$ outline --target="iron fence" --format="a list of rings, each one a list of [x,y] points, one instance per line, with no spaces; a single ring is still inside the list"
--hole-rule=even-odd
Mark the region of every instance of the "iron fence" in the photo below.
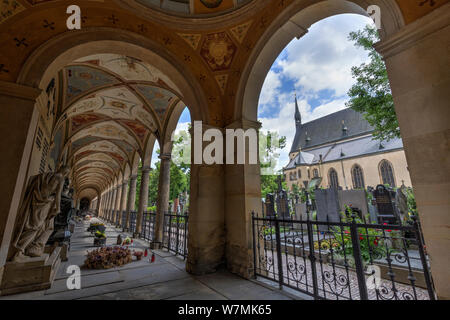
[[[127,227],[127,211],[123,210],[125,211],[122,211],[121,223],[120,225],[123,230],[125,230]]]
[[[135,211],[131,211],[130,213],[129,220],[129,224],[128,231],[132,234],[134,234],[136,232],[136,228],[137,212]]]
[[[164,224],[163,234],[162,247],[169,251],[181,256],[186,259],[187,255],[188,223],[188,214],[170,214],[166,213],[164,216]]]
[[[152,242],[154,238],[155,223],[156,217],[156,213],[154,212],[149,212],[147,211],[143,213],[141,238],[149,242]]]
[[[317,299],[352,300],[435,300],[435,295],[427,256],[419,223],[415,218],[409,225],[370,224],[355,214],[344,216],[337,222],[310,220],[309,215],[307,220],[286,220],[274,218],[260,217],[252,213],[252,223],[254,258],[254,270],[255,276],[278,282],[280,289],[284,286],[305,293]]]

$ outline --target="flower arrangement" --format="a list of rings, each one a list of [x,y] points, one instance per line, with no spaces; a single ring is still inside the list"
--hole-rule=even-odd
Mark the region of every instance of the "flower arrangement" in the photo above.
[[[127,237],[123,240],[122,245],[122,246],[126,246],[134,244],[133,243],[133,239],[129,238],[131,237]]]
[[[132,262],[132,256],[131,252],[128,248],[124,248],[116,246],[114,247],[105,247],[97,249],[87,253],[87,259],[85,260],[85,264],[86,268],[91,269],[107,269],[112,268],[117,266],[121,266],[126,264]]]

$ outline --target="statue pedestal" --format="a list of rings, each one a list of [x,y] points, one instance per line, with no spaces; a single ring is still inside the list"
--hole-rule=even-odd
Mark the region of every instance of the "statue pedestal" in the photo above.
[[[50,288],[55,276],[61,261],[60,259],[61,247],[47,247],[44,254],[40,257],[32,258],[25,262],[7,262],[4,268],[4,272],[0,286],[0,295],[8,295],[40,290],[44,290]]]

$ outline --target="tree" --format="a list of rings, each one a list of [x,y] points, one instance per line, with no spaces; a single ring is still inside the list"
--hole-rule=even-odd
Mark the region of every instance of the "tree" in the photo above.
[[[375,139],[388,141],[393,138],[400,137],[400,131],[397,118],[395,111],[391,90],[385,64],[382,58],[374,48],[373,44],[379,41],[379,36],[375,27],[367,25],[364,29],[356,32],[349,33],[349,40],[355,42],[355,46],[363,48],[369,52],[370,62],[352,68],[352,76],[358,81],[351,88],[348,93],[350,100],[347,105],[356,111],[363,113],[365,118],[375,129],[373,136]]]
[[[274,132],[267,131],[267,133],[260,131],[259,134],[259,154],[261,170],[261,196],[266,197],[267,193],[274,193],[278,188],[278,181],[277,183],[278,175],[282,173],[275,169],[280,155],[279,153],[286,145],[286,137],[279,137],[278,133]],[[286,184],[284,180],[282,183],[283,188],[286,189]]]

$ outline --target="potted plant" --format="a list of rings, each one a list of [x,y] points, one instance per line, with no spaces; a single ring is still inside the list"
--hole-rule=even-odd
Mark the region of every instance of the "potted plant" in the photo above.
[[[98,230],[95,233],[94,242],[94,246],[101,246],[106,245],[106,235],[105,233]]]

